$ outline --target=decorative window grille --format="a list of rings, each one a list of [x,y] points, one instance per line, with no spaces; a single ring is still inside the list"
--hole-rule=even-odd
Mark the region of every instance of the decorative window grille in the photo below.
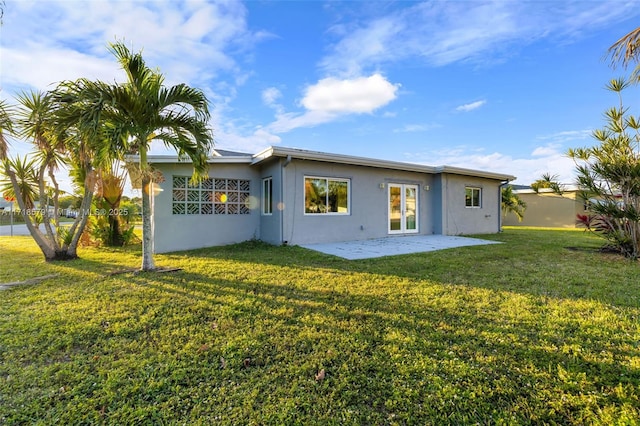
[[[249,202],[250,192],[250,181],[241,179],[211,178],[204,179],[198,183],[192,184],[189,177],[183,176],[173,176],[172,199],[172,214],[179,214],[195,215],[202,214],[206,215],[217,214],[250,214]]]

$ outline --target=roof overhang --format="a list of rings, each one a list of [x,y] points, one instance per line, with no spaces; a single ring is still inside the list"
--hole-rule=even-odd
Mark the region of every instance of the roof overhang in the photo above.
[[[319,161],[386,169],[409,171],[432,174],[445,173],[487,178],[488,179],[504,181],[513,181],[517,177],[510,175],[455,167],[447,166],[439,166],[437,167],[413,163],[402,162],[383,160],[370,158],[328,153],[291,148],[283,147],[270,147],[254,155],[252,164],[258,164],[274,157],[278,157],[307,160]]]
[[[174,155],[150,155],[146,157],[149,164],[179,164],[177,163],[191,164],[192,162],[189,157],[181,157]],[[207,162],[211,164],[237,163],[252,164],[252,156],[209,156]],[[126,162],[139,162],[139,156],[137,155],[126,156]]]
[[[371,158],[329,153],[293,148],[272,146],[252,156],[244,154],[236,155],[215,155],[208,158],[208,164],[244,164],[257,165],[275,158],[281,158],[316,161],[385,169],[407,171],[430,174],[452,174],[477,177],[508,182],[515,180],[515,176],[478,170],[447,166],[440,166],[436,167],[422,164],[384,160]],[[180,163],[191,164],[190,158],[173,155],[149,155],[147,159],[149,164],[176,164]],[[139,162],[139,156],[131,155],[126,158],[127,162]]]
[[[270,147],[257,154],[253,158],[253,164],[258,164],[272,157],[290,157],[294,159],[318,161],[378,168],[413,171],[425,173],[436,173],[435,167],[411,163],[399,162],[361,157],[337,154],[283,147]]]
[[[497,173],[478,170],[462,168],[450,166],[440,166],[436,168],[438,173],[444,173],[460,175],[469,176],[480,177],[490,179],[510,182],[516,179],[515,176]]]

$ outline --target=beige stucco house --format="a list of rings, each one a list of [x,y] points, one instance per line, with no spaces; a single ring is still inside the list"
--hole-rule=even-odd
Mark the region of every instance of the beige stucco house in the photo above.
[[[508,226],[555,227],[560,228],[576,228],[576,218],[577,214],[584,214],[585,208],[585,204],[583,200],[578,197],[578,188],[572,185],[564,185],[562,195],[558,195],[550,189],[541,189],[536,193],[533,189],[529,188],[514,189],[514,193],[518,195],[520,199],[526,203],[526,208],[523,219],[520,223],[514,213],[507,213],[503,218],[503,225]]]

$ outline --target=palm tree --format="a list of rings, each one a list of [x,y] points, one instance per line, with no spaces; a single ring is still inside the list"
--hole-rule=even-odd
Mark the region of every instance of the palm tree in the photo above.
[[[86,217],[79,217],[69,229],[61,228],[58,219],[58,197],[60,193],[55,173],[60,165],[70,159],[70,148],[75,142],[68,131],[62,132],[57,130],[57,116],[60,106],[55,103],[52,93],[32,92],[20,94],[17,98],[19,105],[15,113],[15,134],[32,142],[37,151],[29,162],[18,159],[12,160],[4,158],[4,171],[11,185],[20,209],[28,211],[34,197],[32,185],[25,184],[29,181],[35,181],[37,189],[35,193],[40,204],[40,215],[25,214],[25,223],[30,233],[48,261],[77,258],[77,245],[86,221]],[[85,195],[82,208],[87,210],[91,202],[92,192],[88,191]],[[53,200],[53,215],[49,208],[50,200]],[[37,226],[40,222],[44,225],[44,232]]]
[[[10,169],[14,173],[17,183],[18,189],[17,193],[12,182],[7,173],[2,173],[7,175],[5,178],[0,180],[0,192],[3,196],[15,199],[20,197],[24,205],[25,209],[30,210],[35,207],[35,202],[38,197],[38,185],[36,159],[32,158],[16,156],[13,160],[8,158],[6,160]]]
[[[6,101],[0,100],[0,162],[4,161],[7,157],[8,151],[8,142],[5,135],[5,132],[12,133],[13,131],[13,124],[10,115],[11,108],[4,102]]]
[[[611,58],[611,62],[613,67],[620,62],[625,69],[632,60],[638,62],[640,45],[640,27],[628,33],[613,44],[608,50],[608,54]],[[640,81],[640,63],[634,70],[631,77],[631,81],[636,83]]]
[[[104,167],[98,171],[97,182],[97,194],[99,197],[99,202],[107,212],[111,212],[107,217],[105,222],[106,226],[105,233],[106,240],[102,242],[110,246],[121,246],[125,243],[121,226],[122,219],[119,214],[120,203],[122,198],[126,181],[126,169],[122,166],[120,161],[117,160],[112,163],[110,167]]]
[[[97,128],[100,123],[105,123],[106,133],[102,141],[102,146],[97,148],[97,158],[104,159],[114,154],[121,159],[130,154],[138,154],[137,171],[141,179],[143,232],[142,245],[142,270],[155,270],[152,252],[153,237],[151,226],[151,189],[153,178],[153,171],[148,162],[148,153],[151,141],[158,140],[177,151],[179,156],[190,158],[194,167],[194,180],[206,175],[208,154],[213,146],[213,136],[206,124],[210,116],[207,97],[202,91],[183,84],[165,88],[163,75],[149,68],[140,53],[133,53],[121,42],[110,44],[110,49],[126,73],[127,81],[120,84],[110,84],[82,79],[72,83],[65,83],[66,91],[83,103],[81,126],[86,131]]]
[[[518,221],[522,221],[524,216],[524,212],[526,208],[526,203],[520,199],[518,195],[513,192],[513,187],[510,185],[508,185],[503,187],[501,192],[502,198],[501,204],[503,215],[505,215],[510,212],[514,213],[517,217]]]
[[[8,158],[8,141],[4,133],[13,133],[13,125],[10,114],[11,109],[5,101],[0,100],[0,163],[4,166],[0,170],[0,175],[5,174],[9,171],[11,165]],[[0,190],[4,194],[7,188]],[[12,195],[13,191],[7,195]]]
[[[605,112],[606,124],[603,128],[594,130],[592,134],[598,143],[590,147],[570,149],[567,155],[576,162],[577,182],[580,189],[579,195],[584,200],[598,200],[589,204],[587,210],[589,214],[579,217],[580,221],[590,230],[609,241],[610,246],[618,250],[626,256],[636,259],[640,258],[640,124],[623,104],[621,92],[628,87],[627,81],[623,79],[614,79],[605,87],[618,95],[620,107],[613,107]]]
[[[544,173],[541,178],[537,180],[531,184],[532,189],[537,193],[538,193],[540,189],[551,189],[555,193],[559,195],[563,195],[564,191],[563,185],[559,183],[558,179],[558,175],[552,175],[549,173]]]
[[[20,129],[19,135],[26,139],[31,139],[37,149],[35,154],[37,169],[35,176],[38,189],[38,197],[41,207],[46,204],[48,190],[46,181],[48,177],[56,195],[59,191],[55,173],[63,162],[63,154],[66,150],[64,138],[52,132],[54,122],[53,118],[55,108],[50,93],[36,92],[18,94],[19,107],[17,117],[17,123]],[[53,240],[56,233],[51,227],[49,220],[44,220],[45,227],[48,237]],[[55,214],[51,219],[56,227],[60,226]],[[57,213],[57,196],[54,196],[55,209]],[[44,217],[48,219],[48,209]]]

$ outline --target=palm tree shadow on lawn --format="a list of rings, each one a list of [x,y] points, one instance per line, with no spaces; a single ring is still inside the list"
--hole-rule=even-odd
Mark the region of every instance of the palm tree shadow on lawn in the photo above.
[[[600,240],[572,231],[566,240],[548,241],[545,236],[558,231],[549,231],[536,238],[524,240],[519,235],[497,234],[481,237],[505,243],[486,246],[475,246],[441,250],[430,252],[370,259],[348,260],[295,246],[277,247],[254,241],[227,246],[165,254],[170,266],[173,259],[182,262],[190,258],[197,262],[207,259],[220,259],[274,266],[293,267],[303,270],[316,270],[332,269],[340,273],[370,273],[412,280],[481,288],[497,291],[507,291],[539,297],[580,300],[597,300],[603,303],[621,307],[638,307],[640,300],[636,295],[640,294],[640,283],[634,278],[636,266],[620,256],[600,251],[602,245]],[[611,266],[604,274],[602,266]]]
[[[276,267],[296,268],[313,275],[314,271],[333,270],[336,274],[367,273],[411,280],[416,283],[426,282],[486,289],[493,291],[507,291],[537,297],[578,300],[595,300],[615,306],[637,308],[639,303],[640,283],[634,278],[636,265],[619,256],[599,251],[601,240],[582,236],[578,233],[569,233],[568,241],[547,241],[544,231],[539,237],[524,240],[512,231],[508,234],[497,234],[482,237],[506,243],[487,246],[474,246],[372,259],[348,260],[295,246],[273,246],[259,241],[158,255],[160,262],[159,272],[181,268],[192,272],[193,266],[209,261],[247,262],[249,270],[251,264]],[[110,260],[103,262],[85,258],[57,264],[107,275],[131,272],[138,261],[138,247],[124,248],[125,255],[116,266]],[[602,266],[613,266],[603,273]]]
[[[533,316],[502,316],[500,307],[511,303],[509,294],[482,291],[481,296],[462,294],[452,297],[446,288],[415,291],[416,282],[399,283],[396,293],[389,288],[381,294],[371,294],[364,288],[351,289],[347,286],[307,286],[299,281],[290,283],[251,278],[224,279],[211,274],[181,271],[171,274],[139,274],[128,276],[126,280],[148,291],[169,294],[170,309],[186,309],[202,323],[193,325],[206,328],[221,343],[244,335],[245,347],[228,348],[222,343],[219,355],[237,367],[243,358],[250,360],[258,375],[304,367],[308,358],[320,361],[329,378],[347,375],[361,386],[358,398],[350,404],[368,404],[366,395],[393,394],[393,386],[416,375],[452,381],[462,391],[466,383],[473,382],[475,387],[493,390],[474,397],[498,409],[509,410],[510,404],[525,399],[541,402],[545,400],[545,386],[556,386],[568,394],[576,395],[590,390],[613,389],[620,385],[634,387],[640,380],[640,371],[615,360],[638,358],[640,350],[621,344],[623,334],[617,335],[612,326],[612,338],[592,339],[576,320],[546,324],[535,320],[555,315],[544,302],[521,296],[515,296]],[[418,404],[430,390],[426,388],[416,390],[414,403]],[[487,298],[488,305],[481,311],[475,298]],[[220,338],[209,326],[218,323]]]
[[[523,402],[543,419],[565,422],[581,403],[569,403],[553,415],[549,410],[549,395],[571,399],[590,392],[599,393],[598,407],[620,404],[613,389],[634,388],[640,380],[640,372],[627,361],[640,357],[634,332],[628,328],[624,312],[637,311],[637,304],[612,297],[600,303],[567,287],[567,279],[551,286],[545,282],[565,275],[551,269],[540,269],[534,277],[517,280],[524,273],[534,273],[539,262],[550,263],[564,252],[579,266],[594,254],[568,251],[556,242],[534,241],[549,246],[513,255],[513,249],[523,250],[524,243],[514,243],[504,236],[494,236],[510,243],[350,262],[297,247],[275,247],[256,242],[158,256],[159,264],[184,270],[162,274],[153,272],[112,274],[138,264],[139,251],[126,249],[115,265],[111,253],[102,258],[93,254],[84,259],[55,264],[80,276],[93,275],[92,286],[111,288],[108,298],[134,298],[122,317],[105,307],[102,321],[115,325],[120,321],[135,325],[128,337],[149,345],[167,333],[179,342],[192,343],[193,335],[212,356],[224,359],[230,371],[212,372],[213,378],[241,374],[262,376],[261,385],[277,396],[287,391],[280,385],[303,374],[312,378],[321,367],[344,406],[375,406],[381,394],[390,400],[403,385],[414,389],[406,404],[416,410],[436,393],[446,388],[459,395],[473,394],[458,409],[472,413],[485,406],[517,411]],[[355,384],[359,392],[341,391],[345,383]],[[624,400],[635,406],[637,402],[627,395]],[[425,378],[417,385],[415,377]],[[610,261],[619,268],[619,260]],[[249,358],[249,368],[242,365]]]

